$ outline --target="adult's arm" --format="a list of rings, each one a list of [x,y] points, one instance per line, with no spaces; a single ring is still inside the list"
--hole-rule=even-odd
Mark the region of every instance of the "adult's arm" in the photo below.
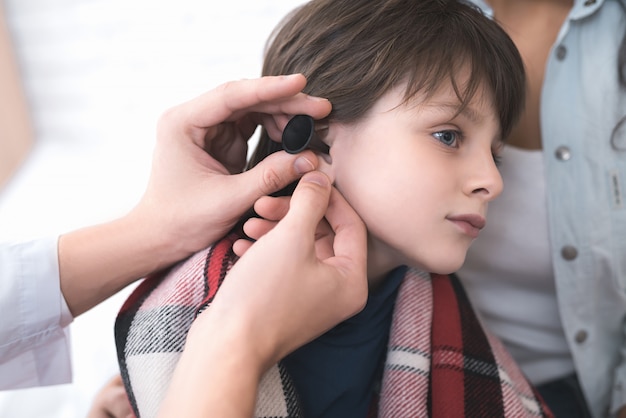
[[[11,244],[0,244],[0,253],[17,264],[17,268],[5,268],[9,264],[2,261],[0,303],[3,313],[12,310],[19,303],[36,307],[12,312],[17,321],[3,319],[0,329],[0,375],[7,379],[1,389],[68,382],[71,371],[68,361],[56,361],[68,357],[68,342],[62,330],[71,320],[146,274],[161,269],[198,251],[225,234],[258,197],[278,190],[318,166],[318,160],[311,151],[293,156],[282,152],[272,155],[252,170],[243,172],[248,140],[260,122],[277,141],[292,114],[306,113],[318,118],[326,116],[332,108],[327,100],[310,97],[300,92],[307,82],[302,74],[239,81],[227,83],[193,100],[168,110],[159,121],[151,175],[145,194],[129,214],[119,219],[64,234],[56,241],[43,240],[34,246],[40,249],[19,259]],[[44,382],[39,375],[24,382],[31,369],[13,367],[26,355],[45,360],[51,369],[57,368],[59,378]],[[43,260],[55,260],[46,274],[33,268]],[[30,313],[35,309],[40,317],[48,312],[49,316],[35,320]],[[40,350],[53,350],[45,358],[37,354]],[[41,308],[44,303],[55,306],[53,312]],[[18,292],[15,286],[27,286],[23,293]],[[39,299],[30,296],[40,290]],[[49,333],[51,323],[56,332]]]

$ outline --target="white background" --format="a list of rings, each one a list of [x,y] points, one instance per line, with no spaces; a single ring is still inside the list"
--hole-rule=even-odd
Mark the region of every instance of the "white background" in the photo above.
[[[31,238],[60,233],[123,215],[138,201],[147,182],[157,119],[165,109],[194,97],[228,80],[257,77],[260,73],[264,44],[272,29],[288,11],[301,4],[302,0],[57,0],[4,0],[8,23],[13,39],[36,132],[36,144],[27,160],[6,187],[0,190],[0,240]],[[76,319],[71,327],[74,373],[74,384],[0,393],[0,418],[18,418],[43,417],[84,418],[94,395],[117,370],[113,330],[115,315],[130,290],[126,290]]]

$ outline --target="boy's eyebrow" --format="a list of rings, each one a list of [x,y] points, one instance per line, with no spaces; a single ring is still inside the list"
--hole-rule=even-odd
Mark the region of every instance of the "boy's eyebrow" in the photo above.
[[[475,123],[479,123],[484,120],[484,115],[480,114],[468,105],[461,108],[461,103],[440,102],[438,103],[432,103],[427,105],[434,108],[437,110],[454,113],[452,114],[456,115],[462,115],[467,118],[471,121]]]

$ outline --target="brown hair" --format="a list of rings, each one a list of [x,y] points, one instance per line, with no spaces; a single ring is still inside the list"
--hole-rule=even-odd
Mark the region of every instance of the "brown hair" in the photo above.
[[[505,32],[475,6],[455,0],[313,0],[290,13],[276,29],[268,41],[262,75],[275,75],[302,73],[307,77],[306,93],[329,99],[333,107],[327,120],[347,123],[359,120],[389,89],[407,82],[405,98],[408,101],[419,93],[431,96],[443,83],[451,82],[463,107],[468,104],[479,87],[484,86],[493,94],[495,108],[498,112],[502,137],[506,136],[522,110],[525,96],[525,76],[523,62],[514,44]],[[258,146],[250,162],[251,166],[282,147],[262,131]],[[470,68],[470,81],[461,87],[456,78],[463,68]]]

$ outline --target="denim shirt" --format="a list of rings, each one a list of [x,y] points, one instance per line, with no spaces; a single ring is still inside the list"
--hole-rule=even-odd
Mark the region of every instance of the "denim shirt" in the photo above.
[[[617,130],[614,140],[617,150],[611,144],[612,131],[626,112],[626,89],[620,88],[617,76],[617,52],[626,27],[626,0],[575,0],[574,5],[563,25],[548,57],[542,94],[540,116],[547,189],[550,245],[560,313],[565,333],[586,398],[595,417],[604,417],[626,405],[626,194],[626,122]],[[491,16],[491,10],[482,0],[473,1]]]

